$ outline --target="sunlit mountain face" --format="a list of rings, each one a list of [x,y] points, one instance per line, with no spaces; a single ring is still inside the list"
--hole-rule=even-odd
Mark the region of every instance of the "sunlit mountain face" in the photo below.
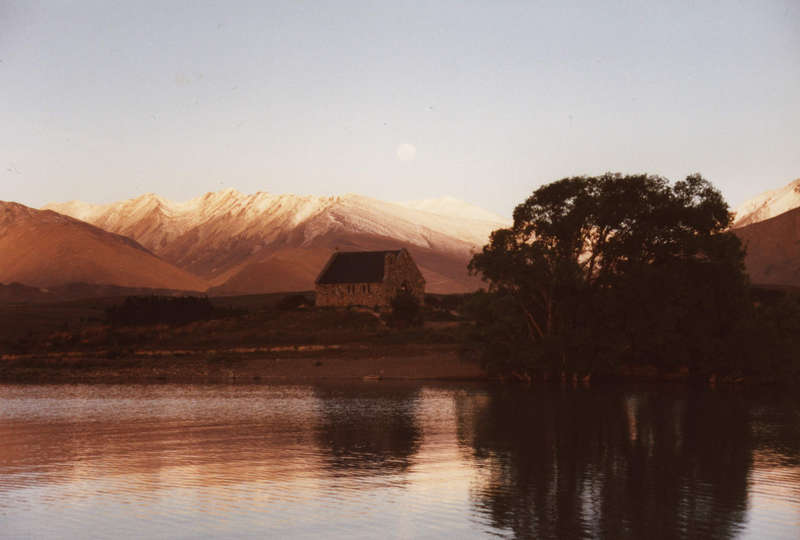
[[[765,192],[745,202],[735,209],[734,227],[741,227],[766,220],[796,208],[800,207],[800,177],[783,187]]]
[[[507,221],[478,207],[449,197],[405,203],[391,203],[353,194],[334,197],[301,196],[289,194],[277,195],[261,192],[247,195],[228,189],[181,202],[173,202],[152,194],[105,205],[95,205],[76,201],[50,204],[46,208],[90,223],[107,231],[129,237],[166,261],[208,282],[211,293],[249,293],[312,289],[315,277],[334,250],[374,250],[407,247],[427,280],[427,290],[433,292],[464,292],[477,289],[482,282],[468,274],[466,266],[472,254],[487,242],[491,231],[507,225]]]
[[[57,286],[75,282],[112,284],[129,287],[160,288],[199,291],[207,287],[207,281],[160,258],[131,238],[109,232],[85,222],[48,210],[37,210],[17,203],[0,201],[0,283],[18,282],[35,287]]]
[[[800,178],[780,188],[763,193],[738,207],[735,211],[734,231],[747,248],[745,263],[752,282],[756,284],[779,285],[800,287]]]

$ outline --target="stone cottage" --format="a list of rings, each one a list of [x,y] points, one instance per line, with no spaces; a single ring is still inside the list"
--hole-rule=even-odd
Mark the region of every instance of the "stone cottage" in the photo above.
[[[316,306],[342,306],[357,305],[386,307],[399,292],[408,290],[422,303],[424,299],[425,281],[421,273],[407,250],[403,249],[393,251],[337,252],[332,255],[316,280]]]

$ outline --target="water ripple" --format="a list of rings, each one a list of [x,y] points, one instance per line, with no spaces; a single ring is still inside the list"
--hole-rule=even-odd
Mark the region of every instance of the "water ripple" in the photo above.
[[[296,538],[665,537],[745,537],[798,538],[800,529],[800,431],[797,402],[771,397],[647,390],[549,391],[526,392],[470,386],[370,385],[350,387],[256,386],[0,386],[0,538],[213,538],[291,537]]]

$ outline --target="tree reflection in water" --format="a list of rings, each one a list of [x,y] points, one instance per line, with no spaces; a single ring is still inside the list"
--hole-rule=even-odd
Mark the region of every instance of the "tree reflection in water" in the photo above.
[[[320,450],[329,454],[326,463],[332,471],[348,475],[358,471],[368,472],[373,475],[386,475],[400,473],[408,469],[412,458],[419,448],[421,432],[415,416],[419,398],[419,388],[406,385],[393,386],[387,383],[368,384],[353,386],[315,386],[314,395],[318,398],[320,423],[317,432],[317,439]]]
[[[531,391],[503,388],[481,395],[460,394],[456,397],[460,442],[486,470],[473,494],[477,509],[487,515],[496,527],[512,531],[516,537],[599,537],[664,538],[683,537],[726,538],[735,534],[746,522],[748,479],[757,445],[746,395],[733,391],[695,391],[684,389],[652,389],[634,392],[611,389],[580,390],[538,389]],[[797,433],[792,433],[786,446],[797,452]]]

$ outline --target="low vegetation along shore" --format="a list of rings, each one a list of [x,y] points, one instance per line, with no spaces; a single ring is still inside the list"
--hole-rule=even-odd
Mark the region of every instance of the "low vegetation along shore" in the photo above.
[[[442,304],[442,297],[429,296],[431,306],[424,309],[422,324],[394,322],[390,313],[379,313],[367,308],[334,309],[313,307],[313,293],[258,295],[210,299],[204,298],[135,297],[82,300],[52,304],[11,304],[0,307],[3,320],[14,321],[0,330],[0,380],[40,382],[256,382],[339,379],[360,380],[406,379],[471,380],[487,378],[487,373],[476,361],[463,354],[466,327],[464,319]],[[452,297],[444,302],[459,302],[461,297]]]
[[[0,382],[84,382],[107,383],[144,382],[302,382],[330,380],[503,380],[537,384],[543,382],[576,385],[608,380],[699,381],[707,384],[781,382],[762,373],[712,372],[696,376],[685,366],[664,367],[645,363],[624,363],[607,370],[537,374],[500,370],[482,359],[484,326],[480,319],[485,309],[486,293],[470,295],[427,295],[425,306],[418,312],[399,316],[366,308],[314,308],[312,293],[255,295],[216,298],[152,296],[112,297],[43,304],[0,304],[0,317],[8,323],[0,327]],[[760,306],[779,306],[796,297],[792,291],[757,288],[751,293]]]

